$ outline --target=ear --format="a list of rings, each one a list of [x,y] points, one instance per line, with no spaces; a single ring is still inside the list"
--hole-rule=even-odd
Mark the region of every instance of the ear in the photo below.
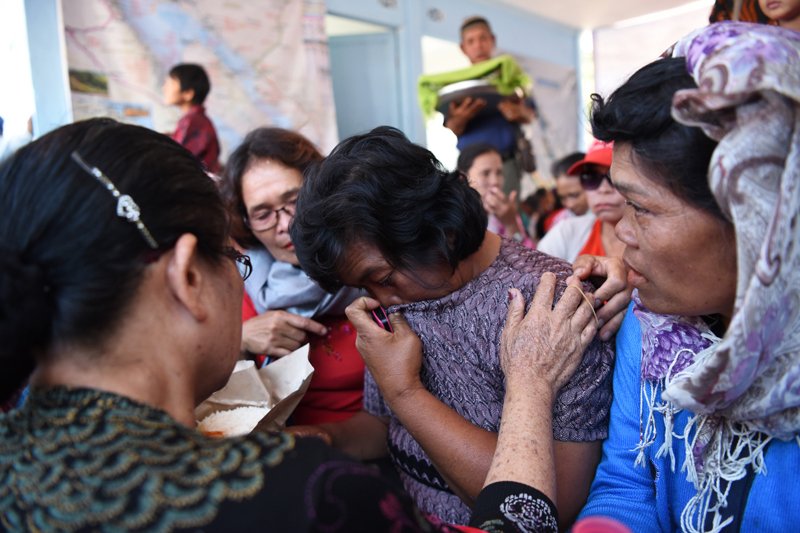
[[[195,95],[195,90],[193,89],[186,89],[188,90],[184,90],[180,93],[184,103],[192,103],[194,99]]]
[[[463,42],[463,41],[462,41],[459,46],[460,46],[460,49],[465,56],[466,54],[465,48]]]
[[[206,280],[201,267],[197,246],[197,238],[192,234],[182,234],[177,241],[168,260],[166,271],[168,289],[176,301],[192,316],[198,321],[204,321],[208,315],[203,296]]]

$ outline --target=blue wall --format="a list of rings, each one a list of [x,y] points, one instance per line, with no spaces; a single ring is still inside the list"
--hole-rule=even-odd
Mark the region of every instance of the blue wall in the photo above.
[[[578,30],[558,23],[536,17],[526,12],[489,1],[471,0],[327,0],[328,11],[334,14],[393,27],[398,33],[400,56],[401,107],[404,118],[405,132],[412,139],[420,143],[425,143],[424,125],[417,105],[416,80],[422,72],[422,60],[421,39],[423,35],[458,42],[461,22],[468,16],[483,15],[489,20],[497,37],[498,48],[512,53],[544,60],[579,71]]]

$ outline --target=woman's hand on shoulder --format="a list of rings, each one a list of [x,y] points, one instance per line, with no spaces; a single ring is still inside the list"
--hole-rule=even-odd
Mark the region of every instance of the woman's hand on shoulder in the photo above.
[[[551,402],[555,397],[556,393],[571,377],[582,358],[583,353],[597,332],[597,326],[592,308],[578,285],[568,286],[557,303],[553,305],[557,277],[551,273],[545,273],[542,277],[526,314],[523,296],[517,289],[509,289],[509,310],[501,338],[500,362],[506,378],[507,386],[512,389],[515,385],[532,390],[548,390],[552,392]]]
[[[621,258],[586,255],[580,255],[573,264],[573,275],[566,280],[568,284],[588,280],[594,282],[598,287],[592,296],[595,300],[597,316],[601,324],[600,337],[604,340],[609,340],[619,329],[631,299],[632,287],[627,284],[627,269]]]
[[[346,315],[357,331],[356,346],[386,400],[390,404],[396,398],[423,387],[419,377],[422,358],[422,343],[399,313],[388,315],[393,332],[386,331],[374,319],[371,311],[381,306],[377,300],[364,296],[357,299],[346,308]]]

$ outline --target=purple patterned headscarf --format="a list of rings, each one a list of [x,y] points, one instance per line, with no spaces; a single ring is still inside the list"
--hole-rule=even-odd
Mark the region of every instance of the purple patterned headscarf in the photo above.
[[[699,491],[683,511],[682,529],[694,532],[702,528],[706,514],[712,515],[715,530],[724,526],[717,507],[709,505],[711,492],[721,496],[720,479],[739,479],[749,464],[759,473],[763,468],[763,450],[770,438],[789,440],[800,436],[800,33],[778,27],[726,21],[698,30],[677,43],[671,55],[687,58],[687,67],[699,88],[678,91],[673,100],[673,117],[680,123],[699,127],[718,143],[709,168],[709,185],[724,215],[734,222],[737,248],[737,289],[732,320],[722,340],[714,337],[700,320],[655,315],[638,306],[635,310],[643,325],[643,389],[643,404],[649,404],[640,450],[653,443],[653,412],[663,413],[667,425],[665,446],[657,453],[671,454],[671,417],[682,408],[694,412],[683,435],[688,453],[683,469]],[[657,384],[664,388],[660,398],[652,397]]]
[[[798,241],[800,236],[800,33],[773,26],[731,22],[715,24],[682,40],[672,53],[687,56],[687,67],[700,88],[678,91],[673,102],[673,116],[681,123],[702,128],[709,136],[719,141],[709,168],[710,187],[723,212],[735,223],[738,278],[734,314],[724,338],[708,357],[697,361],[681,379],[674,380],[665,393],[666,398],[699,414],[724,413],[725,417],[785,441],[800,433],[800,250]]]

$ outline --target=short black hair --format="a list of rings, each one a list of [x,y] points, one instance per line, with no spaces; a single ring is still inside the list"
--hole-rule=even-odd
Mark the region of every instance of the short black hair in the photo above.
[[[227,161],[220,185],[227,206],[231,214],[231,234],[238,244],[245,248],[260,247],[261,243],[244,222],[247,215],[242,192],[242,178],[253,164],[266,160],[273,160],[303,173],[314,163],[321,161],[323,157],[311,141],[299,133],[287,129],[272,127],[262,127],[249,132],[243,141],[231,154]]]
[[[662,58],[643,67],[635,73],[606,100],[596,93],[592,95],[591,123],[594,137],[603,141],[630,144],[634,161],[647,171],[647,177],[666,187],[681,199],[722,219],[726,220],[711,192],[707,178],[710,161],[717,142],[708,137],[699,127],[687,126],[677,122],[671,115],[673,97],[677,90],[696,88],[696,84],[687,71],[685,58]]]
[[[173,66],[169,72],[169,76],[175,79],[179,82],[181,91],[193,90],[194,92],[192,103],[196,105],[202,105],[210,91],[211,85],[207,73],[203,67],[197,64],[185,63]]]
[[[86,163],[103,171],[122,194],[128,194],[140,208],[141,219],[162,251],[169,248],[184,232],[196,235],[199,254],[214,264],[222,262],[227,241],[228,217],[216,187],[194,156],[168,137],[146,128],[118,123],[110,119],[93,119],[61,127],[25,146],[0,165],[0,367],[0,400],[17,390],[55,342],[90,345],[105,340],[121,322],[141,282],[148,257],[155,253],[135,225],[117,215],[117,201],[108,189],[70,157],[75,150]]]
[[[340,273],[347,260],[348,248],[357,242],[375,246],[392,267],[406,270],[447,265],[454,271],[460,261],[477,251],[483,241],[487,225],[487,217],[478,194],[460,172],[447,172],[430,151],[411,142],[398,129],[382,126],[367,133],[344,140],[320,163],[309,168],[298,198],[296,214],[289,231],[302,269],[329,292],[341,288]]]
[[[487,28],[489,32],[493,34],[492,29],[488,21],[485,17],[476,15],[466,18],[462,23],[460,27],[460,35],[462,35],[465,30],[474,26],[483,25]]]
[[[573,152],[553,162],[551,166],[551,174],[553,178],[556,178],[567,173],[567,170],[573,165],[584,158],[586,154],[583,152]]]
[[[493,152],[500,155],[499,150],[491,144],[483,142],[479,142],[470,144],[461,151],[457,160],[457,169],[464,174],[468,174],[469,169],[471,168],[476,158],[487,153]]]

